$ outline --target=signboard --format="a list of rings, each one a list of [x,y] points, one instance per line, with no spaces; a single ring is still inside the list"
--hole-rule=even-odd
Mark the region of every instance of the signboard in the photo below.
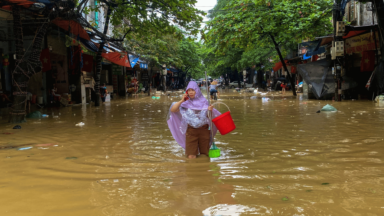
[[[144,63],[140,63],[140,68],[143,69],[148,69],[148,64]]]
[[[356,53],[360,53],[367,50],[375,50],[375,43],[373,35],[374,34],[368,33],[349,38],[345,40],[345,51],[347,54]],[[379,43],[378,39],[379,37],[377,32],[376,33],[377,46],[379,50]]]
[[[112,74],[115,75],[123,75],[123,73],[122,66],[114,64],[112,64]]]
[[[141,81],[149,81],[149,77],[148,73],[144,72],[141,72]]]

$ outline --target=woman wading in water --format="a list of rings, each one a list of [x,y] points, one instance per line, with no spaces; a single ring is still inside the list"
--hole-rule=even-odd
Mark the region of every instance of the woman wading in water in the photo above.
[[[210,146],[213,139],[211,139],[210,130],[213,130],[213,136],[215,136],[217,129],[213,124],[213,128],[209,128],[209,124],[208,111],[212,111],[213,118],[221,114],[211,105],[209,106],[208,102],[201,92],[196,82],[191,81],[187,87],[187,90],[182,99],[178,102],[176,102],[171,105],[169,118],[167,122],[170,130],[174,138],[178,143],[182,147],[185,149],[185,153],[188,158],[193,159],[200,155],[208,156]]]

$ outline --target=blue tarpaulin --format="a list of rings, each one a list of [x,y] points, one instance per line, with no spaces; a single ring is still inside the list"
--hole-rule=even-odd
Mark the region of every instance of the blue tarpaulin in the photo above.
[[[310,52],[311,51],[307,51],[307,54],[306,52],[307,56],[319,55],[317,54],[319,54],[327,52],[326,51],[325,47],[323,46],[321,47],[317,50]]]
[[[131,63],[131,67],[134,68],[136,64],[139,60],[139,58],[136,58],[132,60]],[[131,60],[131,57],[130,58]]]
[[[129,59],[134,59],[132,60],[131,61],[131,66],[133,69],[138,62],[140,67],[140,68],[144,69],[148,69],[148,64],[146,63],[138,57],[136,57],[132,55],[131,56],[130,54]]]
[[[313,56],[307,56],[307,53],[303,55],[303,60],[306,60],[311,58]]]
[[[326,51],[325,47],[320,47],[322,40],[320,39],[315,41],[304,42],[300,44],[300,49],[305,50],[306,50],[305,55],[304,54],[303,58],[309,58],[311,56],[320,54],[325,52]]]

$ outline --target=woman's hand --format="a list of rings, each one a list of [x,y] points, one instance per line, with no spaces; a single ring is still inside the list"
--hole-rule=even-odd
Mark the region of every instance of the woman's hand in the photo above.
[[[210,105],[208,108],[209,111],[212,111],[214,107],[212,106],[214,105]]]
[[[181,102],[185,102],[186,100],[187,97],[188,99],[188,95],[186,92],[182,97]]]

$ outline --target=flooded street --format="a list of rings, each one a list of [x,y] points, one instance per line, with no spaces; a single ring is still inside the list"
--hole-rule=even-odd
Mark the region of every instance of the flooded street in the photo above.
[[[6,124],[6,115],[0,121],[0,215],[56,216],[79,215],[109,216],[138,215],[370,215],[384,215],[384,195],[383,138],[384,108],[370,101],[346,101],[339,103],[330,101],[304,100],[287,96],[267,99],[250,99],[253,94],[228,93],[219,101],[229,105],[237,130],[225,136],[218,135],[214,138],[222,153],[218,159],[199,158],[195,160],[186,160],[183,149],[174,141],[166,123],[166,116],[171,103],[180,98],[163,96],[158,101],[146,96],[115,100],[98,108],[87,105],[45,110],[49,118],[28,120],[20,130],[12,130],[13,125]],[[340,110],[334,113],[315,113],[328,103]],[[221,104],[217,109],[224,113],[227,108]],[[83,127],[74,126],[80,122],[85,122]]]

